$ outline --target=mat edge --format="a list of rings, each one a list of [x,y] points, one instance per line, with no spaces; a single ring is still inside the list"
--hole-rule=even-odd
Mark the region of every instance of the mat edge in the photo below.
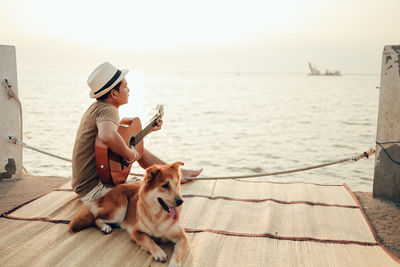
[[[377,244],[396,262],[400,264],[400,258],[399,258],[387,248],[382,244],[378,238],[376,231],[372,224],[368,218],[362,206],[354,193],[346,183],[343,183],[344,188],[347,190],[354,200],[359,208],[373,235]]]

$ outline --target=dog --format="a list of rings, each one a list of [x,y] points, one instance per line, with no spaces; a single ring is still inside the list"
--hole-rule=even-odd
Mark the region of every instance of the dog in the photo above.
[[[183,200],[180,191],[180,184],[181,176],[180,167],[184,162],[175,162],[175,163],[163,165],[154,165],[146,169],[146,173],[141,184],[122,184],[117,186],[112,189],[104,196],[97,200],[83,204],[74,215],[71,220],[69,226],[69,230],[74,233],[92,225],[96,225],[102,232],[107,234],[111,232],[113,228],[108,224],[117,224],[128,232],[132,240],[145,249],[150,252],[156,261],[166,262],[168,259],[166,254],[156,243],[151,237],[164,241],[172,241],[175,245],[171,260],[168,266],[180,266],[181,260],[188,246],[188,238],[183,228],[179,222],[180,214],[183,207]]]

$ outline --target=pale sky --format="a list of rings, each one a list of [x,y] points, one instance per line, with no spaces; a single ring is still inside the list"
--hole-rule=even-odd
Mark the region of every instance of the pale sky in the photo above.
[[[344,73],[380,73],[383,46],[389,44],[400,44],[400,0],[283,0],[265,1],[175,0],[129,0],[88,1],[82,0],[0,0],[0,45],[16,45],[18,69],[91,69],[106,60],[121,68],[128,68],[140,71],[216,71],[227,72],[239,70],[245,72],[300,73],[308,72],[307,62],[313,62],[321,71],[338,69]]]

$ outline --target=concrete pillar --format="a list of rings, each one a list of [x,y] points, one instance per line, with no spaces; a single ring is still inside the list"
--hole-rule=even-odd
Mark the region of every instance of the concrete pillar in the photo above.
[[[375,167],[373,189],[373,196],[398,202],[400,201],[400,65],[400,46],[388,46],[384,47],[382,58],[381,78],[380,89],[377,134],[376,141],[377,141],[375,161]]]
[[[14,98],[10,98],[5,87],[3,85],[6,78],[16,96],[18,96],[17,71],[16,64],[16,52],[14,46],[10,46],[0,45],[0,180],[14,178],[18,178],[22,177],[22,147],[8,142],[8,136],[11,136],[21,138],[20,133],[20,124],[19,107],[16,100]]]

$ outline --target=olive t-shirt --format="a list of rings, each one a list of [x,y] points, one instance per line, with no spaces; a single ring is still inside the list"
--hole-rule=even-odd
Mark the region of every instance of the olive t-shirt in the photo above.
[[[99,100],[98,100],[90,106],[84,114],[80,123],[77,133],[73,150],[72,161],[72,189],[81,197],[82,197],[91,191],[94,187],[98,185],[99,180],[96,168],[95,155],[95,141],[98,131],[97,124],[103,121],[111,121],[118,125],[119,125],[119,114],[117,108],[112,105]]]

